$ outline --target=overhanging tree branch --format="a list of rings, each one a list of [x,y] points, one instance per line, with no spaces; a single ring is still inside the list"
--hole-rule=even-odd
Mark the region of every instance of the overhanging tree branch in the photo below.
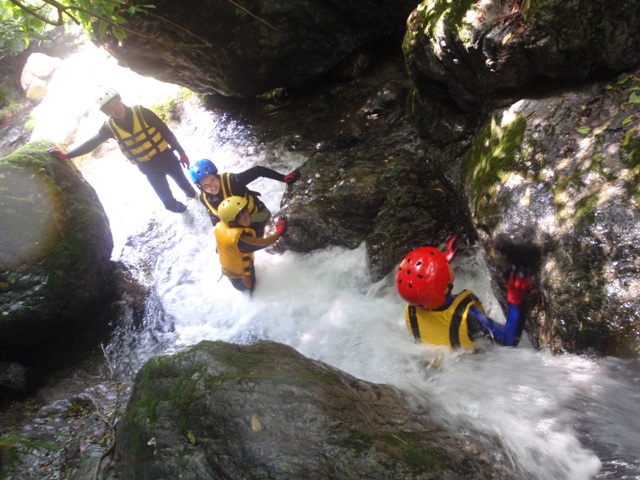
[[[32,8],[24,4],[17,0],[8,0],[12,3],[22,9],[29,14],[42,21],[48,24],[55,26],[63,26],[62,13],[61,8],[56,7],[58,14],[58,20],[52,20],[49,18],[40,14]],[[46,0],[42,0],[48,4],[54,6],[53,3]],[[63,10],[65,8],[61,6]],[[77,22],[77,20],[73,19],[74,20]]]
[[[36,38],[38,34],[32,24],[26,18],[30,16],[45,24],[53,26],[64,26],[65,16],[75,23],[83,25],[89,35],[95,33],[97,38],[102,38],[108,28],[118,40],[123,40],[128,35],[139,37],[164,46],[184,48],[210,48],[211,44],[205,39],[185,28],[159,15],[149,12],[148,8],[156,8],[152,5],[141,5],[137,6],[115,0],[97,0],[90,2],[63,0],[39,0],[42,2],[38,8],[26,3],[22,0],[10,0],[8,1],[22,11],[23,24],[20,37],[28,45],[28,37]],[[122,25],[128,22],[127,18],[121,14],[134,15],[139,12],[149,14],[196,39],[198,43],[176,43],[159,40],[156,35],[145,35]],[[226,0],[232,5],[273,30],[277,30],[273,25],[240,5],[233,0]],[[95,30],[95,21],[98,25],[98,31]],[[46,11],[47,6],[51,8],[51,12]],[[54,11],[58,18],[52,17]],[[98,10],[93,9],[94,3]]]

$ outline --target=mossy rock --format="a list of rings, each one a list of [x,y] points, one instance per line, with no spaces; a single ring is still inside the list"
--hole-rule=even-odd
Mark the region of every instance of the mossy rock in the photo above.
[[[175,355],[152,358],[138,372],[126,412],[118,426],[114,469],[119,478],[141,480],[160,478],[196,478],[204,480],[222,478],[263,479],[342,478],[376,480],[398,478],[418,480],[457,479],[519,478],[506,462],[489,462],[486,448],[470,437],[456,438],[435,424],[426,412],[417,415],[400,392],[393,388],[362,381],[320,362],[306,358],[287,345],[264,341],[250,346],[205,341]]]
[[[49,343],[81,328],[92,329],[91,313],[99,309],[110,290],[111,268],[110,258],[113,247],[113,241],[107,217],[95,192],[72,163],[58,160],[46,152],[53,145],[31,143],[0,160],[0,330],[0,350],[8,356],[22,350]]]

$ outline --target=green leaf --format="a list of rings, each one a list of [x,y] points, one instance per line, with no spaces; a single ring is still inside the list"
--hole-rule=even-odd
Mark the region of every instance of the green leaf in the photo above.
[[[100,39],[104,39],[108,25],[107,23],[101,20],[100,20],[98,24],[98,38]]]
[[[639,95],[634,91],[630,96],[628,102],[628,103],[633,104],[640,104],[640,95]]]
[[[623,73],[618,76],[615,86],[620,87],[624,85],[627,81],[633,78],[632,74],[627,73]]]
[[[587,126],[583,126],[576,129],[578,132],[584,135],[586,135],[590,133],[591,132],[591,128]]]
[[[633,117],[632,116],[625,118],[622,122],[622,124],[623,126],[628,124],[629,123],[633,121]]]
[[[126,38],[126,34],[125,31],[118,27],[114,26],[112,28],[112,32],[116,38],[120,41],[122,41]]]
[[[187,433],[188,438],[191,444],[195,446],[196,440],[195,434],[191,431],[189,430]]]
[[[12,39],[9,42],[9,46],[10,48],[13,53],[19,53],[25,50],[28,46],[29,45],[28,38],[25,37],[21,38],[17,37]]]
[[[637,129],[633,128],[626,132],[622,145],[623,147],[627,147],[628,146],[630,142],[632,137],[637,133]]]

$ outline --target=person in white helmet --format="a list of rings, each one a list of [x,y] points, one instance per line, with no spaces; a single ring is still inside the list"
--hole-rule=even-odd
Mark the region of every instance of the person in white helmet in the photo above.
[[[169,186],[168,177],[172,178],[188,198],[197,198],[197,193],[181,169],[180,164],[187,169],[190,165],[189,158],[171,130],[157,115],[147,108],[137,105],[130,107],[123,103],[118,92],[112,88],[101,88],[96,99],[101,111],[109,116],[96,135],[68,152],[53,148],[48,151],[59,159],[65,160],[87,154],[109,139],[115,139],[124,155],[132,163],[144,174],[167,210],[181,214],[187,207],[175,198]],[[178,153],[179,159],[175,156],[174,151]]]

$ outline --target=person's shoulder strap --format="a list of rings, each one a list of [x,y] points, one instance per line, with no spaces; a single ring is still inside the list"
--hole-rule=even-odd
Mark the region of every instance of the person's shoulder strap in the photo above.
[[[417,312],[416,307],[412,305],[407,305],[407,313],[412,333],[416,342],[420,342],[420,334],[418,325]]]
[[[455,309],[452,318],[449,331],[450,341],[452,348],[457,348],[461,347],[459,335],[460,326],[467,310],[468,306],[474,302],[478,302],[477,298],[470,290],[464,290],[457,296]]]
[[[232,196],[236,193],[232,190],[231,181],[231,173],[220,173],[220,180],[224,199],[230,197],[228,196]]]

